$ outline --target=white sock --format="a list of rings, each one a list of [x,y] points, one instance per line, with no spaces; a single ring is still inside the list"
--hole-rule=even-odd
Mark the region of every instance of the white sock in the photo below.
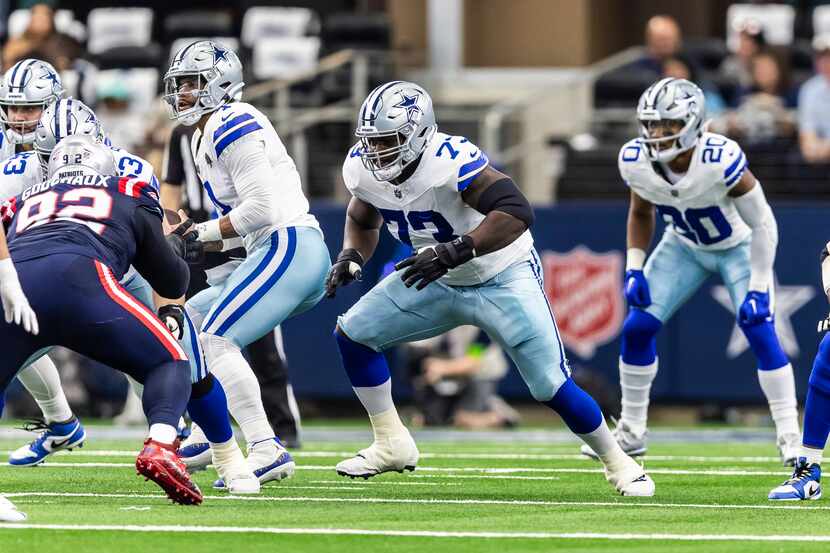
[[[33,397],[39,406],[47,423],[58,422],[64,422],[72,418],[73,414],[62,388],[57,368],[48,356],[44,355],[40,358],[18,373],[18,378]]]
[[[821,464],[823,456],[823,450],[819,449],[810,448],[802,445],[801,450],[800,457],[806,457],[807,464]]]
[[[394,405],[391,392],[391,378],[380,385],[372,387],[353,387],[353,389],[368,413],[371,416],[394,409]]]
[[[155,423],[150,426],[149,433],[149,438],[157,442],[164,444],[171,444],[177,439],[177,429],[173,426],[161,423]]]
[[[787,434],[800,434],[797,405],[796,391],[792,366],[789,363],[783,367],[769,371],[757,370],[758,377],[761,388],[768,401],[771,415],[776,427],[777,435],[781,436]]]
[[[577,434],[599,457],[606,466],[612,466],[621,462],[627,461],[628,457],[623,451],[609,429],[604,419],[603,419],[598,428],[591,433],[583,434]]]
[[[381,441],[386,438],[402,434],[403,433],[408,433],[408,431],[400,419],[396,409],[393,405],[390,409],[382,413],[369,416],[373,429],[374,437],[375,441]]]
[[[658,371],[658,358],[651,364],[646,366],[627,364],[620,359],[619,365],[622,396],[621,406],[622,404],[621,421],[627,424],[633,433],[637,435],[641,435],[646,431],[651,385]]]
[[[223,443],[211,443],[212,461],[221,477],[232,476],[247,475],[250,471],[240,448],[234,437]]]
[[[214,359],[208,359],[208,365],[214,377],[218,379],[226,394],[229,411],[238,424],[247,442],[252,443],[273,438],[275,434],[268,421],[262,401],[260,386],[252,370],[240,351],[235,348],[226,350],[221,356]]]

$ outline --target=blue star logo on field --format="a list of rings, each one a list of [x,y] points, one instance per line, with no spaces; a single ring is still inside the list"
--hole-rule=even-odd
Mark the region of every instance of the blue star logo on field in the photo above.
[[[796,312],[811,301],[815,297],[816,293],[813,286],[799,285],[779,285],[776,278],[775,295],[775,328],[783,350],[791,358],[798,357],[800,350],[791,319]],[[743,332],[736,321],[726,349],[727,357],[731,359],[736,358],[748,349],[749,345]],[[718,303],[734,315],[735,311],[730,298],[728,290],[725,286],[719,285],[712,288],[712,296]]]
[[[214,56],[214,64],[215,64],[222,60],[228,61],[227,54],[228,56],[228,50],[223,49],[217,46],[214,46],[213,54]]]
[[[417,92],[412,96],[408,96],[402,92],[401,94],[403,98],[399,103],[392,106],[406,110],[408,122],[413,120],[413,114],[417,113],[421,113],[421,108],[416,104],[420,96]]]

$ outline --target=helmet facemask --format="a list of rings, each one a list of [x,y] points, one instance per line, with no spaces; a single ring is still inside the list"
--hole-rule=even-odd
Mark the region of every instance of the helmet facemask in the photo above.
[[[413,126],[408,124],[396,130],[384,132],[374,130],[358,129],[356,133],[361,141],[360,157],[365,168],[370,171],[378,181],[389,181],[399,176],[408,164],[416,158],[410,144],[413,134]]]
[[[645,146],[646,154],[651,161],[667,163],[694,146],[696,140],[688,140],[689,132],[696,132],[693,128],[695,122],[693,118],[688,121],[676,119],[640,119],[641,141]]]
[[[168,74],[164,80],[164,93],[163,98],[167,106],[171,120],[179,120],[185,125],[189,126],[195,124],[203,114],[216,108],[206,106],[204,100],[208,98],[206,80],[201,73],[182,73],[180,74]]]
[[[17,144],[29,144],[34,141],[36,129],[41,115],[50,102],[49,101],[29,102],[16,102],[2,101],[0,104],[0,119],[5,129],[5,133],[10,142]]]

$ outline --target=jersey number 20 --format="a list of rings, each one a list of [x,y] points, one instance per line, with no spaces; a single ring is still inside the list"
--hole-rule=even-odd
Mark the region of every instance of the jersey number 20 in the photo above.
[[[732,228],[721,211],[716,205],[705,208],[688,208],[683,214],[673,206],[657,205],[657,211],[667,223],[673,224],[678,233],[697,244],[710,245],[717,243],[731,236]]]
[[[49,191],[36,195],[25,201],[18,216],[16,227],[16,234],[20,234],[29,229],[57,220],[70,220],[85,225],[98,234],[102,233],[105,226],[97,221],[111,217],[113,200],[109,193],[103,189],[83,188],[75,188],[60,194],[54,191]]]

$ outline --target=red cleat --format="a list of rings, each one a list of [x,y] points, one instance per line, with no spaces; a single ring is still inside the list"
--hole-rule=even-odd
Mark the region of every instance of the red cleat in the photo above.
[[[172,501],[184,505],[199,505],[203,500],[203,496],[196,484],[192,482],[184,464],[177,455],[175,445],[170,445],[159,443],[148,438],[144,443],[144,447],[136,460],[136,468],[138,473],[153,481],[161,487]]]

